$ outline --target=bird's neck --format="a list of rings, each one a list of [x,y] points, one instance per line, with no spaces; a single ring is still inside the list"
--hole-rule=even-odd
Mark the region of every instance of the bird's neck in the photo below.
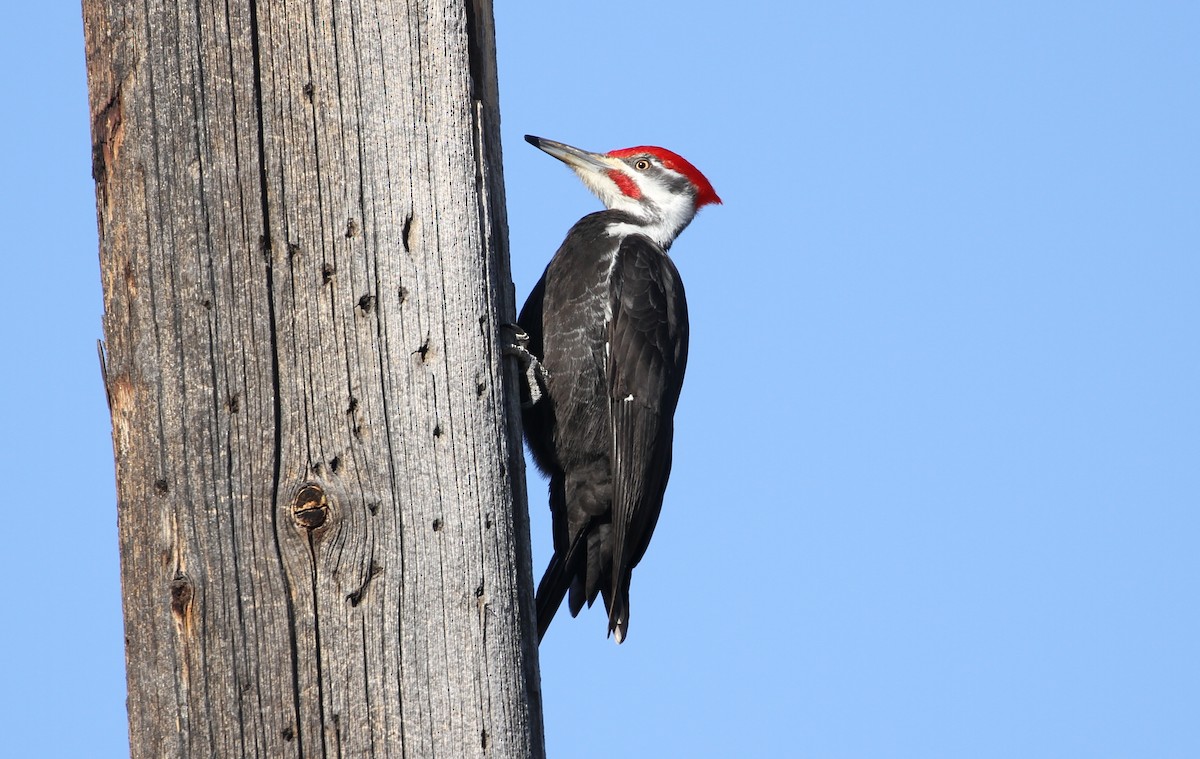
[[[674,240],[690,222],[695,213],[694,209],[688,209],[679,206],[665,209],[640,207],[636,209],[610,209],[606,214],[610,215],[606,229],[610,236],[621,237],[633,234],[641,234],[652,240],[665,251],[669,249]]]

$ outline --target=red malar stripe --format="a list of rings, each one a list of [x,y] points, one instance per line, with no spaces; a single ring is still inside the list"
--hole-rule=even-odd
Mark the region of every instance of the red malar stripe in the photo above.
[[[641,197],[641,193],[640,189],[634,180],[624,173],[615,169],[607,171],[609,177],[617,186],[624,195],[636,200]]]

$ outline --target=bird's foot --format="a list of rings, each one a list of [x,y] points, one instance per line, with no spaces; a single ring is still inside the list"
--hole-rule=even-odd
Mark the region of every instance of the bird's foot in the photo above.
[[[516,358],[520,364],[527,385],[529,399],[522,398],[521,404],[523,408],[530,408],[539,402],[542,398],[549,375],[544,366],[528,349],[530,337],[526,331],[516,323],[504,323],[504,327],[512,330],[514,334],[514,342],[503,347],[503,354]]]

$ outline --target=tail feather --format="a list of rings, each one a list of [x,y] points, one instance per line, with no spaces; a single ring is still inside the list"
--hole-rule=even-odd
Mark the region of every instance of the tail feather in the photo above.
[[[542,640],[554,616],[562,602],[570,585],[570,579],[566,574],[562,557],[556,553],[552,558],[538,586],[536,593],[536,608],[539,645]]]
[[[608,614],[608,633],[614,637],[617,644],[621,644],[627,636],[629,620],[629,606],[628,583],[624,586],[614,591],[606,587],[603,592],[605,604]]]
[[[581,547],[586,546],[589,529],[585,528],[580,530],[564,555],[556,552],[552,558],[538,586],[536,593],[536,607],[539,645],[553,618],[578,574],[574,567],[582,555]],[[572,607],[572,615],[578,612],[577,608]]]

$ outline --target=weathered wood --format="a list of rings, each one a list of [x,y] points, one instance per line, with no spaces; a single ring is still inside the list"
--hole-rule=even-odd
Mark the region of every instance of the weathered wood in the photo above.
[[[491,7],[489,0],[314,0],[84,0],[110,398],[117,476],[132,753],[134,757],[344,756],[541,757],[543,751],[523,474],[512,371],[502,369],[500,325],[514,316],[503,204]]]

